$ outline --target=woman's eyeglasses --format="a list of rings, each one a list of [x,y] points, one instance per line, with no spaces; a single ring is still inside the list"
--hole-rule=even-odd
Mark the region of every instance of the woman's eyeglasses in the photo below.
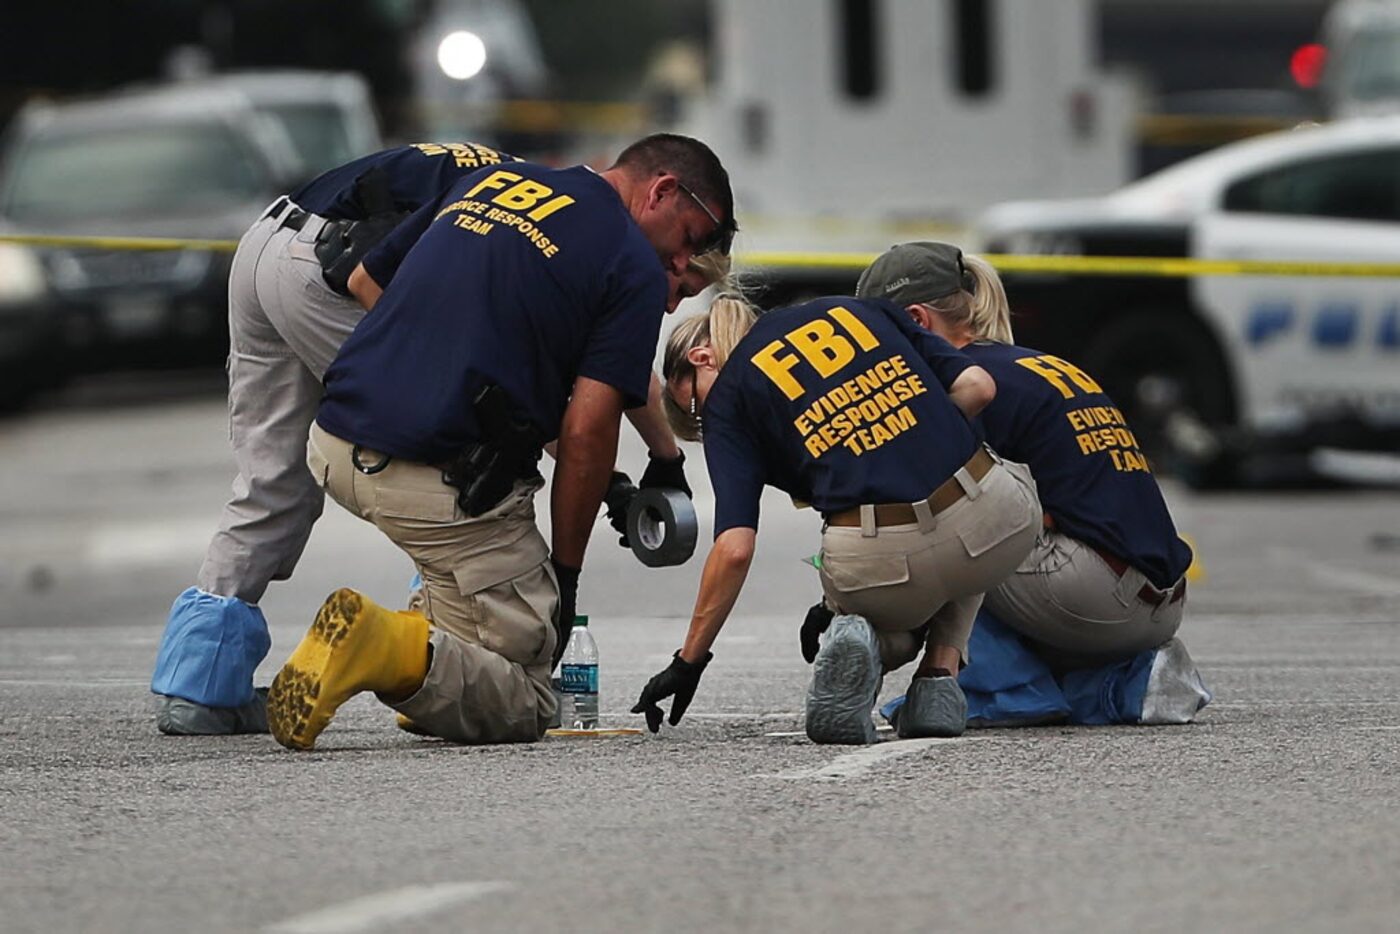
[[[703,437],[703,428],[702,417],[700,413],[698,399],[698,370],[692,368],[692,391],[689,408],[689,414],[691,419],[695,424],[697,435]]]

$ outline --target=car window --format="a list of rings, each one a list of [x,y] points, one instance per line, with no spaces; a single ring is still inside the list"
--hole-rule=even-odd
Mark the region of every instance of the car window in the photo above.
[[[1400,30],[1389,28],[1355,33],[1332,60],[1336,67],[1328,78],[1334,85],[1339,96],[1346,100],[1366,102],[1400,97]]]
[[[363,154],[353,149],[342,111],[333,104],[278,104],[274,105],[258,105],[260,109],[270,114],[283,125],[309,175],[314,176],[345,163]]]
[[[266,190],[265,172],[233,134],[222,125],[209,123],[118,128],[91,132],[60,132],[42,135],[21,144],[5,187],[5,213],[14,220],[32,221],[82,217],[134,215],[218,207],[253,198]]]
[[[1385,149],[1315,159],[1271,169],[1237,181],[1225,191],[1224,209],[1230,211],[1370,220],[1400,221],[1400,149]]]

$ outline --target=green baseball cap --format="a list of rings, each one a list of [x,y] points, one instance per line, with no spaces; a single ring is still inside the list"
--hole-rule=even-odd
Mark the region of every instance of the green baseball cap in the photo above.
[[[877,258],[859,277],[855,295],[860,298],[883,298],[903,307],[937,300],[960,290],[975,292],[975,280],[963,262],[961,248],[947,243],[922,241],[896,245]]]

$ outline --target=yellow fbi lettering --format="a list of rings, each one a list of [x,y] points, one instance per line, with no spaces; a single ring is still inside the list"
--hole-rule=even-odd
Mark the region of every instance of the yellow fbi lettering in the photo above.
[[[879,346],[879,342],[871,331],[848,309],[839,306],[827,310],[824,317],[807,322],[784,335],[783,339],[772,341],[750,359],[791,401],[804,394],[805,390],[792,371],[804,359],[822,379],[832,376],[855,359],[857,345],[861,351],[869,351]],[[845,333],[838,333],[837,324]]]
[[[554,257],[561,248],[537,226],[540,221],[576,201],[569,195],[554,196],[553,188],[506,170],[497,170],[473,186],[462,199],[448,205],[438,212],[436,219],[454,212],[465,212],[453,220],[456,227],[484,236],[491,232],[496,225],[514,229],[524,236],[548,258]],[[474,200],[477,193],[496,191],[488,201]],[[478,218],[466,218],[465,213],[478,215]],[[527,209],[528,213],[516,214]]]
[[[486,190],[499,191],[490,199],[495,205],[513,211],[529,211],[525,215],[530,221],[538,222],[575,201],[570,195],[560,195],[555,198],[553,189],[539,182],[525,178],[517,173],[502,169],[493,172],[466,192],[466,198],[471,198]]]
[[[893,355],[829,390],[801,412],[793,422],[808,453],[815,459],[838,446],[844,446],[857,456],[877,448],[918,424],[918,419],[906,402],[928,391],[921,376],[910,371],[902,355]]]
[[[412,145],[427,156],[439,156],[449,153],[453,156],[455,165],[462,168],[474,168],[499,164],[503,161],[500,152],[478,144],[452,143],[418,143]]]
[[[1052,354],[1016,359],[1016,363],[1044,378],[1067,399],[1075,396],[1075,387],[1084,393],[1102,393],[1102,388],[1088,374],[1073,364]]]
[[[1112,461],[1116,470],[1121,472],[1150,471],[1147,459],[1140,451],[1136,438],[1128,428],[1120,410],[1111,406],[1089,406],[1065,412],[1066,418],[1075,433],[1075,440],[1082,455],[1087,456],[1106,452]]]

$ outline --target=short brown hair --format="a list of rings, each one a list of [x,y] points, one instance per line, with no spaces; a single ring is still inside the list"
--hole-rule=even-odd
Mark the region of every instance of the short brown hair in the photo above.
[[[699,198],[719,205],[723,240],[726,246],[738,228],[734,215],[733,197],[728,174],[716,154],[706,144],[696,139],[678,134],[658,133],[643,138],[626,147],[618,156],[611,168],[622,168],[646,176],[666,173],[673,175]]]

